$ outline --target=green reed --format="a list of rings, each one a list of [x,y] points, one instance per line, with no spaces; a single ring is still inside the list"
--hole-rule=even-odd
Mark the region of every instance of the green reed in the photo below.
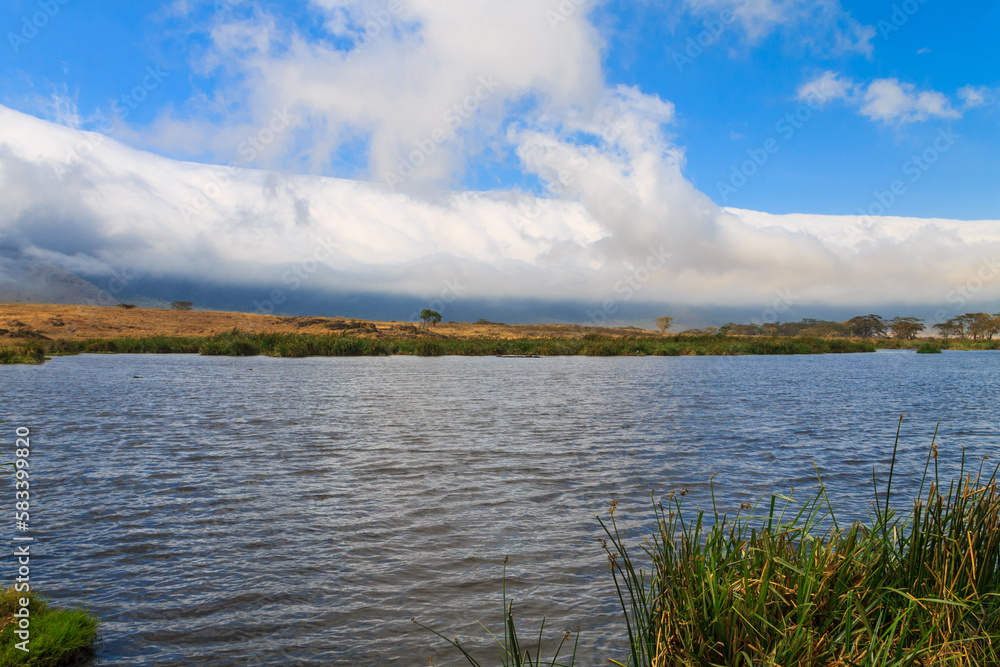
[[[630,620],[630,652],[625,664],[635,667],[734,665],[1000,665],[1000,494],[997,490],[996,469],[984,479],[983,470],[967,471],[964,455],[958,478],[943,489],[938,478],[936,437],[929,450],[921,488],[909,513],[899,515],[890,503],[899,438],[898,430],[885,491],[880,499],[873,471],[875,494],[868,521],[840,527],[821,480],[818,492],[800,504],[788,496],[772,495],[766,502],[743,508],[733,517],[720,513],[713,500],[711,524],[702,510],[691,521],[684,520],[681,499],[675,495],[656,505],[657,533],[643,546],[651,567],[649,578],[632,561],[611,515],[608,550],[616,583],[630,594],[622,610]]]

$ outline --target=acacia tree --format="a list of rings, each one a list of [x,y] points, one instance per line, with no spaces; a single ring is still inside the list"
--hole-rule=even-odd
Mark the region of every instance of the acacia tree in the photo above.
[[[425,327],[429,324],[436,324],[441,322],[442,318],[441,314],[430,309],[424,308],[420,314],[420,318],[423,322]]]
[[[948,339],[954,336],[956,337],[965,338],[965,334],[964,323],[960,322],[958,318],[952,318],[944,322],[933,325],[933,328],[938,330],[939,334],[946,339]]]
[[[888,327],[886,322],[879,316],[874,314],[870,314],[865,316],[858,316],[851,319],[845,323],[850,329],[852,335],[858,337],[865,338],[884,337]]]
[[[970,313],[963,316],[966,322],[966,331],[975,340],[982,339],[992,340],[993,336],[1000,331],[1000,318],[992,316],[986,313]]]
[[[951,318],[945,322],[934,325],[944,338],[955,336],[965,339],[970,337],[974,340],[984,339],[992,340],[993,336],[1000,332],[1000,315],[992,316],[986,313],[969,313]]]
[[[897,339],[908,340],[912,340],[916,338],[918,334],[926,328],[923,323],[923,320],[912,317],[897,317],[884,323],[892,333],[893,337]]]
[[[672,317],[658,317],[655,321],[661,332],[666,332],[670,327],[672,323],[673,319]]]

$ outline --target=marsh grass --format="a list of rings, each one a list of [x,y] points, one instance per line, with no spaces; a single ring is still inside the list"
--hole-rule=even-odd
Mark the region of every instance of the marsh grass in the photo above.
[[[0,667],[14,666],[49,667],[72,664],[93,655],[92,646],[96,640],[99,623],[96,617],[82,609],[63,609],[50,607],[44,597],[34,592],[17,592],[11,587],[0,592]],[[30,642],[27,654],[14,645],[21,640],[14,634],[16,624],[14,613],[20,609],[19,598],[29,598]]]
[[[13,348],[0,349],[0,365],[27,364],[40,364],[44,362],[46,358],[44,348],[34,343],[17,346]]]
[[[790,495],[772,495],[731,515],[719,511],[712,486],[712,509],[686,516],[681,495],[669,495],[654,507],[656,532],[644,542],[637,562],[618,528],[613,501],[608,520],[598,518],[608,537],[603,541],[625,625],[628,653],[611,663],[624,667],[721,667],[780,666],[865,667],[933,665],[977,666],[1000,665],[1000,495],[997,488],[997,470],[970,469],[963,455],[959,476],[943,488],[938,477],[936,433],[929,450],[920,487],[910,511],[901,515],[891,505],[899,439],[898,432],[883,493],[872,469],[873,499],[866,521],[841,526],[820,478],[818,491],[800,503]],[[513,629],[514,619],[509,613],[504,623]]]
[[[710,518],[703,510],[686,521],[679,496],[671,496],[656,506],[657,532],[643,547],[651,567],[649,576],[632,561],[612,514],[605,528],[610,539],[606,547],[627,623],[631,651],[622,664],[632,667],[777,665],[870,666],[950,665],[975,666],[1000,664],[1000,494],[997,490],[996,468],[986,477],[982,469],[968,471],[964,457],[958,478],[942,489],[938,478],[936,441],[931,444],[921,486],[910,512],[899,515],[890,502],[899,439],[898,431],[884,494],[880,496],[873,471],[874,498],[867,521],[841,527],[820,479],[819,492],[800,503],[788,496],[775,495],[730,517],[713,506]]]
[[[875,352],[872,342],[813,338],[731,338],[715,336],[634,337],[613,337],[592,334],[579,339],[551,338],[500,339],[496,338],[379,338],[291,333],[252,333],[235,330],[207,338],[177,337],[114,338],[110,339],[38,341],[0,351],[0,363],[40,363],[48,355],[70,355],[83,353],[176,354],[198,354],[214,356],[331,357],[383,356],[395,355],[432,356],[621,356],[774,355]]]

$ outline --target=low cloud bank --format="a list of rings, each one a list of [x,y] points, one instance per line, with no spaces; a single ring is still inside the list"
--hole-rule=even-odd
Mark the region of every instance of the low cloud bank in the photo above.
[[[1000,292],[1000,223],[847,216],[777,215],[717,207],[682,175],[683,155],[662,133],[674,114],[670,104],[627,87],[609,91],[590,111],[549,123],[508,128],[524,168],[544,183],[544,196],[515,191],[450,193],[433,197],[394,191],[385,184],[180,162],[129,148],[105,136],[63,127],[0,106],[0,253],[9,260],[56,266],[71,273],[168,280],[260,290],[260,303],[300,291],[408,296],[424,300],[446,292],[458,299],[592,304],[586,311],[616,318],[618,311],[644,304],[672,304],[679,307],[766,309],[781,295],[793,295],[796,305],[832,308],[897,304],[942,313],[977,304],[995,304]]]

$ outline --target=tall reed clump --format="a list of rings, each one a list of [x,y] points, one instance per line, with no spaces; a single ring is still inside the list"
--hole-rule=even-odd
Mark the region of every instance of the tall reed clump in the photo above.
[[[712,485],[712,510],[685,517],[680,496],[672,494],[655,506],[656,532],[642,545],[642,564],[633,559],[615,519],[615,501],[607,522],[598,518],[608,537],[604,543],[627,630],[628,655],[609,662],[624,667],[849,667],[952,665],[963,667],[1000,665],[1000,494],[997,487],[997,468],[985,477],[982,463],[973,471],[963,457],[959,476],[944,488],[939,482],[936,435],[928,453],[923,479],[911,511],[900,515],[891,504],[899,438],[898,429],[884,494],[872,473],[875,496],[867,521],[841,526],[820,479],[819,491],[802,502],[776,494],[753,505],[745,503],[734,516],[719,511]],[[515,618],[505,607],[505,631],[512,633]]]
[[[734,518],[718,512],[713,498],[713,521],[707,525],[705,511],[685,521],[679,497],[671,496],[655,507],[658,531],[643,548],[650,560],[649,576],[632,560],[611,513],[606,547],[627,623],[631,654],[620,664],[635,667],[778,665],[856,665],[877,666],[945,665],[978,666],[1000,664],[1000,502],[995,471],[984,479],[982,465],[974,473],[967,470],[964,456],[959,477],[944,489],[938,481],[936,444],[931,445],[920,491],[910,512],[901,516],[890,505],[896,454],[894,450],[884,495],[874,499],[868,522],[840,527],[821,482],[819,493],[800,504],[788,497],[774,495],[765,503],[743,507]],[[934,475],[927,475],[933,459]]]

